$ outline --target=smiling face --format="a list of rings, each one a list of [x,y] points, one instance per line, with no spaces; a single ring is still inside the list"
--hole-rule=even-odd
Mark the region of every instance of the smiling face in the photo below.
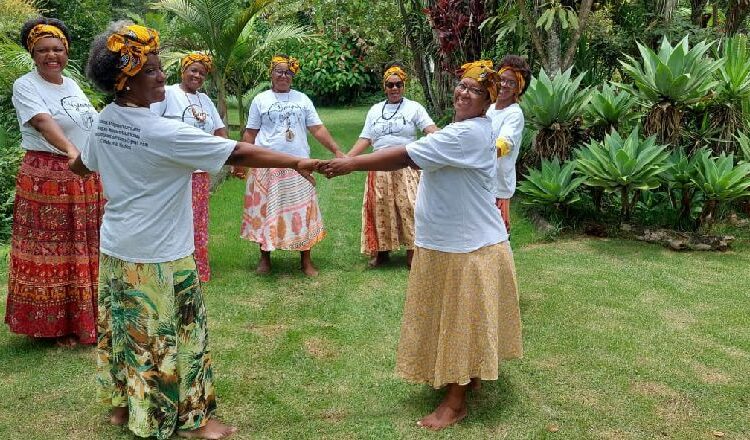
[[[388,77],[384,82],[384,87],[385,93],[389,103],[396,103],[400,102],[403,97],[404,87],[404,83],[399,76],[394,74]]]
[[[284,93],[290,91],[292,82],[294,75],[289,69],[288,63],[279,63],[274,66],[271,71],[271,76],[272,90],[275,92]]]
[[[517,99],[517,93],[518,85],[515,73],[511,70],[505,70],[500,76],[500,81],[498,93],[497,102],[515,102]]]
[[[462,78],[454,89],[453,102],[455,113],[455,121],[460,121],[484,115],[490,103],[489,92],[477,80],[470,78]]]
[[[195,93],[203,84],[208,73],[206,66],[200,62],[194,62],[185,68],[182,74],[181,81],[181,85],[184,90],[190,93]]]
[[[39,40],[33,48],[32,58],[37,68],[38,73],[47,80],[53,82],[59,82],[62,78],[62,72],[66,65],[68,60],[68,54],[63,43],[60,39],[52,37],[47,37]]]
[[[161,68],[161,62],[158,55],[152,53],[147,55],[147,60],[140,71],[134,76],[127,80],[126,85],[126,92],[123,96],[124,100],[142,107],[148,107],[153,103],[163,101],[165,97],[165,91],[164,87],[166,78]],[[128,86],[131,90],[127,90]]]

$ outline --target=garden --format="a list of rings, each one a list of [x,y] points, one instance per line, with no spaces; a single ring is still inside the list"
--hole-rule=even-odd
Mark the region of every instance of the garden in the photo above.
[[[406,384],[393,374],[407,272],[402,251],[387,266],[371,270],[359,249],[364,172],[332,180],[318,177],[317,190],[328,235],[313,251],[321,275],[310,279],[299,274],[295,253],[274,252],[274,273],[260,277],[253,272],[259,249],[239,238],[244,182],[231,177],[215,184],[211,198],[209,247],[213,277],[205,287],[220,417],[240,428],[237,438],[315,438],[672,439],[750,438],[750,333],[747,316],[750,245],[750,50],[746,35],[750,3],[743,0],[542,1],[404,0],[379,1],[161,0],[148,4],[131,0],[7,0],[0,7],[0,313],[5,314],[8,254],[16,171],[22,156],[18,127],[10,96],[13,81],[34,66],[16,40],[21,23],[39,12],[65,20],[74,35],[68,71],[99,109],[111,99],[94,90],[83,76],[88,42],[113,19],[125,18],[160,30],[168,83],[178,82],[176,63],[187,50],[210,50],[216,65],[206,87],[230,127],[230,137],[239,138],[252,97],[268,87],[268,58],[278,51],[298,56],[302,69],[293,84],[315,102],[326,125],[344,151],[357,141],[369,105],[384,99],[380,80],[384,63],[400,59],[412,74],[405,95],[424,104],[440,127],[450,122],[453,73],[464,60],[520,54],[529,60],[534,76],[520,103],[527,122],[518,166],[519,184],[512,206],[514,258],[518,274],[525,358],[501,364],[500,380],[486,384],[470,398],[470,416],[458,426],[434,434],[414,425],[439,399],[428,387]],[[0,437],[9,439],[132,438],[128,431],[108,424],[105,406],[94,399],[94,353],[89,347],[65,348],[10,333],[4,326],[0,340]],[[312,157],[328,158],[331,154],[311,138]]]

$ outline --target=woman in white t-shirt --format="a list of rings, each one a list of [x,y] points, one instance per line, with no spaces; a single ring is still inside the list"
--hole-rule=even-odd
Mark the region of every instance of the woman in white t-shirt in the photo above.
[[[226,127],[214,104],[208,96],[200,91],[207,76],[213,70],[213,63],[210,56],[199,52],[193,52],[182,58],[180,63],[181,83],[166,87],[166,97],[163,101],[152,104],[150,109],[157,115],[186,123],[202,130],[207,133],[226,138],[228,134]],[[208,282],[210,278],[210,270],[208,254],[210,174],[202,170],[198,170],[193,173],[192,180],[192,198],[194,229],[195,257],[201,282]]]
[[[416,237],[414,258],[407,291],[397,358],[396,372],[406,380],[428,384],[436,388],[447,386],[447,393],[436,409],[418,422],[421,427],[438,430],[460,421],[467,415],[466,394],[469,385],[479,386],[481,380],[497,380],[499,361],[522,356],[520,317],[514,264],[507,240],[507,233],[494,205],[494,190],[496,175],[496,149],[490,120],[485,116],[486,109],[497,96],[497,74],[490,67],[492,62],[480,61],[462,65],[462,77],[454,91],[455,121],[437,132],[404,146],[395,146],[362,156],[332,160],[320,168],[329,178],[356,170],[393,170],[409,166],[422,169],[415,210]]]
[[[511,229],[510,218],[510,200],[516,190],[516,163],[520,150],[525,122],[523,112],[518,102],[529,85],[531,74],[528,64],[524,58],[516,55],[507,55],[501,60],[498,70],[500,79],[498,95],[496,101],[487,109],[487,116],[493,121],[493,129],[498,135],[496,143],[498,149],[497,170],[496,205],[499,210],[509,234]]]
[[[92,344],[96,343],[96,332],[99,231],[104,202],[98,174],[82,178],[67,170],[68,160],[77,156],[79,149],[83,147],[98,117],[96,111],[74,80],[62,75],[68,59],[70,36],[64,24],[56,19],[40,17],[26,22],[21,29],[21,42],[31,55],[36,68],[14,81],[12,98],[21,132],[21,146],[26,152],[17,175],[10,253],[7,305],[5,320],[12,332],[39,338],[58,338],[58,345]]]
[[[376,267],[387,261],[391,250],[397,250],[402,246],[407,249],[407,266],[411,268],[414,240],[414,206],[419,179],[419,172],[411,168],[405,168],[394,171],[369,171],[366,180],[362,211],[361,252],[370,255],[370,267]],[[367,114],[365,124],[359,138],[347,155],[353,157],[360,154],[371,145],[375,151],[394,145],[404,145],[417,140],[417,131],[428,134],[439,130],[422,105],[403,96],[408,77],[400,64],[394,63],[387,67],[383,77],[383,85],[387,100],[372,106]]]
[[[128,426],[137,436],[167,439],[176,431],[183,437],[220,439],[230,436],[237,430],[214,419],[216,405],[211,356],[208,341],[206,309],[194,259],[193,226],[191,203],[191,177],[196,168],[216,172],[225,164],[265,167],[288,167],[306,175],[318,165],[318,161],[283,154],[245,143],[214,136],[180,121],[155,117],[149,106],[165,98],[164,75],[158,55],[159,39],[155,30],[118,21],[92,43],[87,70],[88,77],[103,91],[114,94],[114,102],[105,107],[90,140],[70,167],[78,173],[96,170],[100,173],[107,202],[101,229],[101,244],[97,360],[98,395],[112,408],[111,423]]]
[[[248,173],[241,230],[241,237],[260,245],[260,258],[256,273],[266,274],[271,270],[271,251],[276,249],[300,251],[302,272],[308,276],[316,276],[318,272],[311,259],[311,248],[326,236],[313,181],[302,178],[299,174],[286,169],[266,168],[254,168]],[[293,78],[300,68],[296,59],[285,55],[277,55],[271,58],[270,72],[272,88],[256,96],[251,103],[243,141],[274,150],[308,158],[311,151],[307,140],[307,131],[338,158],[344,156],[320,119],[312,102],[304,93],[291,89]]]

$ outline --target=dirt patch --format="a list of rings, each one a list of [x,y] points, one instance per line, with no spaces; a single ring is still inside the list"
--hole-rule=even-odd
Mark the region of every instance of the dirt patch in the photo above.
[[[260,336],[268,338],[272,338],[278,336],[287,330],[288,326],[280,324],[268,324],[264,325],[256,324],[251,324],[247,326],[247,329],[256,334]]]
[[[656,412],[669,427],[681,427],[688,424],[693,420],[699,417],[699,412],[692,402],[685,396],[678,394],[677,396],[671,397],[658,404],[656,408]]]
[[[676,310],[665,310],[661,312],[662,317],[666,326],[672,330],[681,331],[686,330],[696,322],[695,317],[689,312],[682,310]]]
[[[337,351],[331,346],[330,342],[320,338],[311,338],[304,341],[304,346],[307,353],[313,357],[319,359],[329,359],[334,357],[337,355]]]
[[[636,382],[631,385],[630,389],[634,392],[645,396],[675,398],[679,396],[679,393],[668,386],[664,384],[656,382]]]
[[[348,414],[345,410],[338,408],[330,408],[321,412],[320,417],[327,421],[334,422],[338,422],[346,418]]]
[[[715,368],[711,368],[699,363],[693,362],[691,366],[696,375],[706,384],[716,384],[721,385],[730,383],[730,378],[727,374],[720,370]]]

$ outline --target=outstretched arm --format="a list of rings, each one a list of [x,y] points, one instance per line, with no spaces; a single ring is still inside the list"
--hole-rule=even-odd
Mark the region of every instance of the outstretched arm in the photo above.
[[[321,124],[322,125],[315,125],[307,127],[310,132],[316,140],[317,140],[326,148],[338,158],[346,156],[339,148],[337,144],[333,139],[330,133],[325,126]]]
[[[346,155],[346,156],[350,157],[354,157],[359,155],[371,145],[371,140],[367,138],[360,137]]]
[[[320,167],[320,172],[324,173],[328,178],[337,176],[347,174],[353,171],[392,171],[407,167],[419,168],[412,160],[407,153],[406,147],[402,146],[393,146],[372,153],[354,157],[337,158],[323,163]]]

